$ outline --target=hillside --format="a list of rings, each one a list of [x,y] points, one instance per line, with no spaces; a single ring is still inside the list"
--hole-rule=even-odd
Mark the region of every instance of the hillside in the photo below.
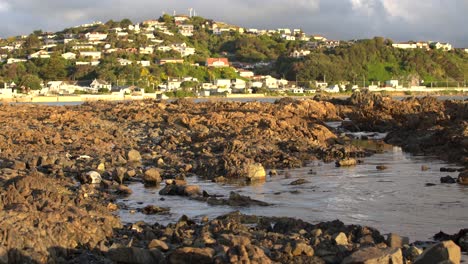
[[[212,82],[217,79],[231,79],[240,78],[239,69],[253,70],[256,75],[263,74],[298,82],[302,86],[309,86],[316,80],[325,80],[332,83],[351,83],[366,84],[394,79],[398,79],[404,83],[446,85],[448,81],[454,86],[460,85],[468,75],[468,54],[463,50],[453,50],[449,52],[435,49],[403,49],[393,48],[391,40],[381,38],[353,41],[327,41],[324,37],[309,36],[298,30],[281,29],[275,30],[246,29],[199,17],[175,16],[164,15],[157,20],[151,20],[135,23],[127,19],[84,25],[55,32],[34,31],[28,36],[11,37],[0,41],[0,54],[2,61],[0,72],[0,82],[15,84],[27,91],[38,89],[49,81],[87,81],[99,79],[114,85],[136,85],[150,91],[173,78],[191,77],[189,85],[199,83]],[[228,57],[233,67],[221,68],[205,67],[206,58]],[[164,63],[167,59],[180,59],[169,61],[177,63]]]

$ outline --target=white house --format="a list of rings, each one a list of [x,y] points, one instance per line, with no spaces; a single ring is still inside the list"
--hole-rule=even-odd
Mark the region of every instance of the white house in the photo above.
[[[157,47],[157,49],[158,51],[167,52],[172,50],[172,48],[168,46],[161,46]]]
[[[412,43],[406,42],[404,43],[396,43],[392,44],[392,47],[402,49],[416,49],[417,47],[416,43]]]
[[[121,66],[125,66],[133,64],[132,63],[132,61],[126,59],[120,58],[117,59],[117,60]]]
[[[26,59],[10,58],[8,59],[7,60],[7,64],[19,63],[20,62],[24,62],[28,61]]]
[[[309,55],[312,52],[308,50],[304,50],[300,49],[302,50],[296,50],[291,53],[290,56],[294,58],[302,58]]]
[[[397,80],[389,80],[385,82],[385,86],[388,87],[396,88],[399,87],[399,81]]]
[[[184,25],[178,25],[179,31],[179,33],[183,35],[184,36],[190,37],[193,36],[194,26],[192,25],[186,24],[182,24]]]
[[[328,85],[328,83],[326,82],[322,82],[316,81],[315,84],[316,87],[320,89],[326,88]]]
[[[110,91],[112,89],[112,85],[109,83],[103,80],[94,79],[89,86],[94,89],[98,90],[99,89],[108,89]]]
[[[71,52],[66,52],[68,53],[64,53],[61,55],[64,59],[68,60],[72,60],[76,59],[77,55],[76,54]]]
[[[175,79],[172,79],[168,80],[167,85],[167,91],[174,91],[180,89],[182,82],[181,80],[177,79],[173,78]]]
[[[46,59],[50,58],[50,54],[47,52],[43,50],[40,50],[40,51],[33,53],[29,55],[28,54],[28,59],[38,58],[42,59]]]
[[[295,41],[296,39],[296,37],[295,36],[283,34],[282,37],[284,39],[288,41]]]
[[[326,88],[322,88],[321,90],[328,93],[339,93],[340,91],[340,89],[338,85],[332,85]]]
[[[93,33],[89,32],[85,34],[85,36],[88,41],[93,41],[91,42],[97,41],[101,41],[107,39],[108,34],[100,33]]]
[[[83,57],[88,57],[94,60],[100,59],[101,57],[101,52],[93,51],[82,51],[81,53],[80,51],[80,56]]]
[[[221,88],[229,88],[231,85],[231,80],[227,79],[216,79],[214,83],[216,87]]]
[[[154,48],[152,47],[140,47],[139,49],[139,53],[142,54],[152,54],[154,52]]]
[[[328,39],[323,36],[319,35],[314,35],[312,36],[314,40],[319,41],[325,41]]]
[[[266,79],[265,77],[264,82],[266,86],[267,87],[271,89],[277,89],[279,88],[278,84],[278,80],[275,78],[270,76],[266,76]]]
[[[254,76],[254,72],[252,71],[244,70],[240,70],[238,71],[239,75],[240,76],[244,78],[253,78]]]
[[[432,47],[436,49],[441,49],[445,51],[449,51],[453,48],[451,44],[447,43],[433,42],[429,45]]]
[[[240,79],[234,79],[232,80],[231,81],[231,88],[234,89],[245,89],[246,87],[246,82],[244,80]]]
[[[96,66],[100,64],[100,61],[93,61],[89,62],[85,61],[77,61],[76,60],[75,65],[79,66],[88,65],[92,66]]]
[[[150,65],[150,61],[145,61],[141,60],[143,61],[137,61],[137,64],[142,66],[143,67],[149,67]]]

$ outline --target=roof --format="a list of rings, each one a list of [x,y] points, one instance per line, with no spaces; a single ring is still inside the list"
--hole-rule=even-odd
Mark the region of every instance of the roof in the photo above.
[[[228,66],[229,65],[229,61],[228,58],[208,58],[206,64],[208,66],[215,66],[224,65]]]

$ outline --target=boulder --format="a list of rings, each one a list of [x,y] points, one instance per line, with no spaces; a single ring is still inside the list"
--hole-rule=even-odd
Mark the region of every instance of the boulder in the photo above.
[[[468,170],[464,170],[466,171],[461,172],[458,177],[458,183],[464,185],[468,185]]]
[[[161,182],[162,180],[162,179],[159,172],[156,168],[151,168],[147,170],[144,173],[143,179],[145,183],[145,185],[150,186],[155,186]]]
[[[378,170],[384,170],[388,169],[388,167],[384,165],[377,165],[376,168]]]
[[[461,260],[461,252],[460,247],[450,240],[449,240],[434,245],[425,250],[415,261],[414,264],[428,264],[445,262],[450,263],[459,264]]]
[[[369,248],[364,248],[357,251],[347,257],[343,260],[342,264],[403,264],[403,258],[401,249],[397,248],[391,248],[383,249],[375,247],[367,247]]]
[[[136,163],[140,162],[142,158],[140,154],[137,150],[134,149],[130,150],[127,154],[127,158],[128,162],[131,162]]]
[[[305,243],[295,243],[292,249],[292,250],[291,254],[294,256],[299,256],[304,255],[310,257],[312,257],[314,254],[314,249],[310,246]]]
[[[184,247],[175,250],[171,253],[168,259],[170,263],[175,264],[195,263],[202,264],[209,264],[213,263],[213,258],[215,253],[214,249],[210,248],[200,248],[188,247]]]
[[[169,249],[169,247],[166,242],[156,239],[154,239],[148,244],[148,248],[151,249],[158,249],[162,251],[168,251]]]
[[[171,208],[160,207],[152,205],[149,205],[147,206],[141,210],[142,213],[148,215],[161,214],[165,214],[169,213],[170,209]]]
[[[405,245],[408,245],[409,243],[409,238],[407,237],[402,237],[396,234],[392,233],[390,233],[387,238],[387,245],[391,248],[401,248]]]
[[[262,165],[258,163],[253,163],[255,164],[249,164],[246,168],[246,176],[250,181],[261,180],[265,179],[266,177],[266,173],[265,169]]]
[[[355,159],[343,159],[345,160],[340,160],[335,162],[337,168],[338,167],[349,167],[357,165],[357,160]]]

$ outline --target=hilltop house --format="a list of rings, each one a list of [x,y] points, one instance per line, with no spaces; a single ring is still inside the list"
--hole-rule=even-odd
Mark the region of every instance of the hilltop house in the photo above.
[[[108,35],[103,33],[93,33],[89,32],[85,34],[86,39],[91,42],[100,41],[106,40]]]
[[[206,66],[209,67],[229,67],[229,60],[226,58],[208,58],[206,62]]]
[[[21,62],[25,62],[27,61],[26,59],[10,58],[8,59],[7,60],[7,64],[12,64]]]
[[[80,56],[83,57],[88,57],[94,60],[97,60],[101,58],[101,52],[93,51],[82,51],[81,53],[80,51]]]
[[[184,36],[190,37],[193,36],[194,27],[193,25],[185,24],[181,24],[183,25],[178,25],[179,31],[179,33],[183,35]]]
[[[447,43],[433,42],[431,42],[430,45],[432,48],[437,49],[441,49],[445,51],[449,51],[453,48],[451,44]]]
[[[290,55],[290,57],[297,58],[302,58],[309,55],[312,52],[308,50],[304,50],[300,49],[302,50],[294,50]]]

